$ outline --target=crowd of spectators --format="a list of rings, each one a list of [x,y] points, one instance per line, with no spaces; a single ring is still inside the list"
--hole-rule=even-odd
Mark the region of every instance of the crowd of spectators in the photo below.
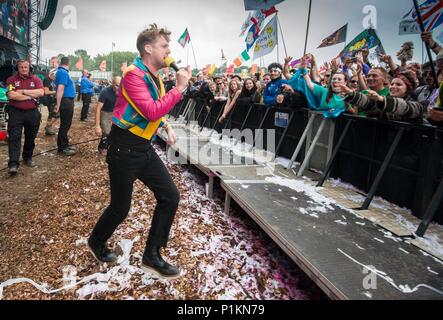
[[[292,57],[286,57],[283,64],[276,62],[269,65],[265,75],[255,74],[251,77],[242,78],[238,75],[217,75],[213,77],[200,73],[189,81],[188,95],[205,101],[208,112],[213,101],[221,101],[226,103],[219,119],[220,124],[233,112],[244,112],[245,107],[255,103],[260,103],[273,108],[293,108],[306,107],[324,112],[325,117],[336,117],[343,113],[348,113],[364,117],[368,117],[427,125],[443,126],[443,89],[443,49],[433,38],[431,33],[422,33],[422,38],[437,55],[434,66],[437,71],[438,85],[435,81],[431,71],[431,63],[427,62],[422,65],[415,62],[409,62],[402,56],[397,55],[401,64],[396,64],[392,56],[379,54],[380,65],[374,65],[369,62],[369,50],[364,49],[343,61],[336,59],[319,67],[313,54],[306,54],[297,65],[289,67]],[[168,91],[174,87],[174,74],[165,75],[165,87]]]

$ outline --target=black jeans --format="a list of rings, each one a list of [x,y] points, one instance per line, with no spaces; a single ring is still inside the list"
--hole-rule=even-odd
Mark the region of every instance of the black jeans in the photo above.
[[[68,133],[71,126],[74,112],[74,98],[62,98],[60,109],[60,125],[57,142],[59,151],[63,151],[65,149],[69,146],[69,142]]]
[[[170,175],[162,161],[158,156],[151,145],[147,151],[140,151],[117,145],[111,144],[107,156],[107,160],[109,167],[109,171],[111,191],[111,202],[98,221],[91,235],[90,240],[92,243],[99,246],[105,244],[112,235],[116,229],[126,218],[130,209],[133,187],[133,183],[138,179],[141,181],[153,192],[157,202],[154,212],[150,230],[146,245],[164,247],[167,245],[168,237],[180,199],[179,193]]]
[[[91,101],[92,95],[88,94],[82,94],[82,98],[83,106],[81,112],[81,118],[79,119],[83,120],[87,119],[90,105]]]
[[[21,141],[23,128],[24,128],[25,138],[22,157],[26,160],[32,159],[33,153],[35,146],[35,141],[40,125],[41,115],[38,109],[26,110],[17,109],[13,107],[9,107],[9,112],[8,133],[9,137],[8,142],[9,159],[8,166],[10,167],[15,165],[18,166],[19,162],[21,147]]]

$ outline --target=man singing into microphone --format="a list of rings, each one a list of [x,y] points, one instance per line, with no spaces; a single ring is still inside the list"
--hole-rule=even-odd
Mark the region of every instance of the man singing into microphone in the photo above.
[[[164,278],[174,278],[179,276],[180,270],[161,258],[160,249],[166,247],[170,230],[180,198],[179,193],[165,166],[154,150],[151,141],[159,126],[168,132],[168,144],[174,144],[176,139],[174,132],[163,118],[182,98],[182,93],[186,90],[191,74],[190,69],[177,71],[177,86],[166,94],[161,79],[157,75],[158,71],[166,66],[165,60],[170,53],[169,44],[170,31],[152,24],[149,28],[140,33],[137,40],[137,48],[140,55],[126,71],[121,82],[112,119],[113,123],[110,135],[110,145],[107,156],[111,190],[111,202],[98,221],[88,241],[89,248],[98,261],[111,263],[117,260],[117,255],[107,247],[107,242],[116,229],[126,218],[130,208],[134,182],[138,179],[152,190],[157,201],[142,261],[142,269],[153,272]]]

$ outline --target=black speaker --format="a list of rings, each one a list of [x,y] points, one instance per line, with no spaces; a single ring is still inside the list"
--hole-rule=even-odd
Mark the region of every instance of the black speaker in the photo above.
[[[52,22],[55,16],[57,8],[58,0],[47,0],[46,5],[44,16],[40,22],[39,21],[38,25],[42,31],[48,29]]]

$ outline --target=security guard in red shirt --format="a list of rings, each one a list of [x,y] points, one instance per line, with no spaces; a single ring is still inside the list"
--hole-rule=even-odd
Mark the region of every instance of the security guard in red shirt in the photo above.
[[[32,158],[35,145],[35,141],[40,125],[41,115],[38,109],[38,98],[44,96],[44,91],[42,81],[31,73],[31,66],[29,62],[25,60],[18,60],[16,67],[17,74],[7,79],[6,83],[10,89],[8,93],[9,102],[8,112],[9,116],[8,129],[8,133],[9,137],[8,142],[9,159],[8,166],[10,175],[16,175],[18,171],[21,146],[21,140],[23,128],[24,128],[25,138],[22,155],[25,165],[31,167],[35,167],[35,163]]]

